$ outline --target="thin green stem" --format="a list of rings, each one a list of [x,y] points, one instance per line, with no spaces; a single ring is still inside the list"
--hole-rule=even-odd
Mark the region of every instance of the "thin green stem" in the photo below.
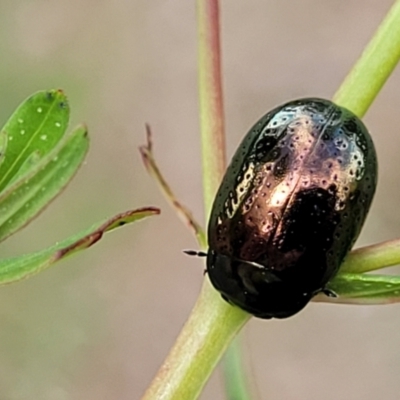
[[[400,239],[396,239],[394,240],[388,241],[357,249],[351,252],[346,258],[340,269],[340,273],[358,273],[371,271],[400,264]]]
[[[222,88],[221,65],[221,57],[219,33],[219,9],[218,0],[197,0],[198,30],[198,55],[199,89],[200,121],[202,149],[203,171],[203,187],[205,215],[207,220],[216,191],[221,181],[226,165],[224,123]]]
[[[189,318],[166,360],[142,400],[178,400],[182,399],[189,400],[197,398],[221,356],[238,331],[250,317],[247,313],[221,300],[219,295],[211,286],[207,278],[198,300]]]
[[[345,79],[334,96],[333,100],[338,104],[349,109],[361,118],[364,115],[399,61],[400,57],[400,0],[395,1],[395,2],[359,59]]]
[[[198,19],[199,65],[199,79],[200,113],[203,169],[203,189],[205,216],[208,217],[216,191],[221,181],[226,168],[224,121],[223,104],[220,37],[219,20],[219,9],[218,0],[197,0]],[[223,367],[225,371],[226,383],[227,388],[233,381],[227,377],[226,373],[235,374],[234,381],[238,383],[242,394],[237,398],[244,399],[249,397],[243,397],[247,392],[243,374],[239,376],[243,372],[240,366],[239,344],[234,347],[230,347],[223,362]],[[243,320],[238,318],[234,331],[238,332]],[[222,302],[219,297],[217,303]],[[218,358],[224,353],[219,353]],[[247,318],[247,314],[242,315]]]
[[[169,354],[144,396],[142,400],[189,400],[197,398],[207,380],[231,341],[251,316],[237,307],[233,307],[221,299],[206,277],[199,297],[193,310]],[[218,0],[197,0],[199,56],[200,124],[201,128],[203,163],[203,176],[205,215],[208,217],[215,194],[225,170],[225,146],[223,114],[218,11]]]
[[[240,336],[234,339],[224,356],[224,369],[223,367],[225,385],[225,389],[227,400],[250,400],[251,398],[247,376],[244,366],[242,354],[242,348]]]

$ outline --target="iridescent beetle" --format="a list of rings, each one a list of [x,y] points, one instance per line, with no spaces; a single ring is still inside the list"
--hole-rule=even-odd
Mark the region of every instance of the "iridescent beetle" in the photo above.
[[[256,123],[242,141],[227,170],[214,201],[208,227],[207,271],[212,283],[225,300],[260,318],[286,318],[298,312],[317,294],[325,291],[326,284],[337,272],[344,258],[358,237],[374,195],[377,177],[377,163],[374,145],[366,128],[359,118],[349,111],[327,100],[315,98],[309,98],[289,102],[269,112]]]

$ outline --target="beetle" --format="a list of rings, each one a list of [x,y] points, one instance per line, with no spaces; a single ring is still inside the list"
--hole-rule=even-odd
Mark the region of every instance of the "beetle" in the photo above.
[[[325,287],[328,282],[337,272],[344,258],[358,237],[374,196],[377,180],[377,162],[375,148],[367,129],[361,120],[350,111],[327,100],[316,98],[306,98],[289,102],[268,112],[250,130],[241,143],[233,157],[216,195],[212,208],[208,226],[207,272],[212,283],[225,300],[260,318],[286,318],[298,313],[319,292],[331,294]]]

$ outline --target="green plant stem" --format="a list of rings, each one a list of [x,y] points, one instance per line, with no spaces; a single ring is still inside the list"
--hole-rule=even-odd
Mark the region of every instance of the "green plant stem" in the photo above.
[[[223,360],[224,362],[224,367],[223,369],[225,385],[225,391],[227,400],[250,400],[251,398],[249,387],[249,383],[247,380],[247,374],[244,367],[243,362],[241,341],[240,336],[235,338],[226,352]]]
[[[361,118],[364,115],[370,106],[397,64],[400,58],[400,0],[396,0],[361,56],[345,79],[334,96],[333,100],[338,104],[349,109]]]
[[[364,115],[400,60],[400,0],[396,0],[357,62],[335,94],[333,100],[338,104],[347,108],[360,117]],[[390,266],[397,265],[400,261],[400,240],[394,240],[354,250],[348,255],[340,269],[340,273],[355,273],[366,272]]]
[[[353,250],[346,258],[340,269],[340,273],[362,273],[371,271],[400,264],[400,239],[397,239],[388,241]]]
[[[218,0],[197,0],[198,32],[199,82],[200,110],[200,118],[202,149],[204,211],[207,220],[211,209],[213,200],[226,168],[224,121],[222,81],[219,18],[219,7]],[[238,378],[242,371],[240,367],[240,357],[236,357],[237,363],[231,363],[233,357],[239,356],[239,343],[235,346],[227,350],[228,359],[223,360],[223,369],[229,368],[224,375],[227,379],[227,372],[232,373]],[[240,380],[241,395],[246,395],[246,386],[243,374]],[[238,332],[242,320],[238,320],[238,324],[233,331]],[[219,297],[217,303],[222,302]],[[218,358],[224,353],[219,353]],[[225,383],[229,386],[226,382],[231,381],[226,379]],[[206,286],[203,290],[208,290]]]
[[[221,300],[219,295],[211,286],[208,279],[206,279],[198,300],[189,318],[166,360],[142,400],[178,400],[182,399],[189,400],[197,398],[222,354],[238,331],[251,316],[247,313]]]
[[[203,177],[204,208],[206,220],[209,214],[216,191],[220,183],[226,167],[224,124],[221,67],[221,56],[219,34],[219,11],[218,0],[197,0],[198,30],[198,55],[199,89],[200,123],[202,150]]]
[[[214,289],[206,276],[201,292],[193,310],[169,354],[142,400],[177,400],[183,399],[188,400],[197,398],[208,378],[227,347],[241,328],[250,317],[247,313],[226,303]],[[200,125],[201,129],[203,164],[203,182],[205,215],[208,216],[214,196],[225,170],[225,145],[223,115],[220,51],[219,37],[218,0],[197,0],[198,24],[199,62]]]

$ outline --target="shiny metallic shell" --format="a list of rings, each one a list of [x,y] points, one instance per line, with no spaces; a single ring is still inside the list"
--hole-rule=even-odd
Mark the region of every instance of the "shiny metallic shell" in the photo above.
[[[209,249],[207,259],[207,271],[212,283],[226,300],[261,318],[284,318],[299,312],[314,295],[323,290],[326,284],[334,275],[358,236],[370,206],[376,188],[377,172],[376,154],[372,140],[364,124],[351,112],[327,100],[310,98],[290,102],[269,112],[259,120],[245,137],[234,155],[215,198],[208,226]]]

